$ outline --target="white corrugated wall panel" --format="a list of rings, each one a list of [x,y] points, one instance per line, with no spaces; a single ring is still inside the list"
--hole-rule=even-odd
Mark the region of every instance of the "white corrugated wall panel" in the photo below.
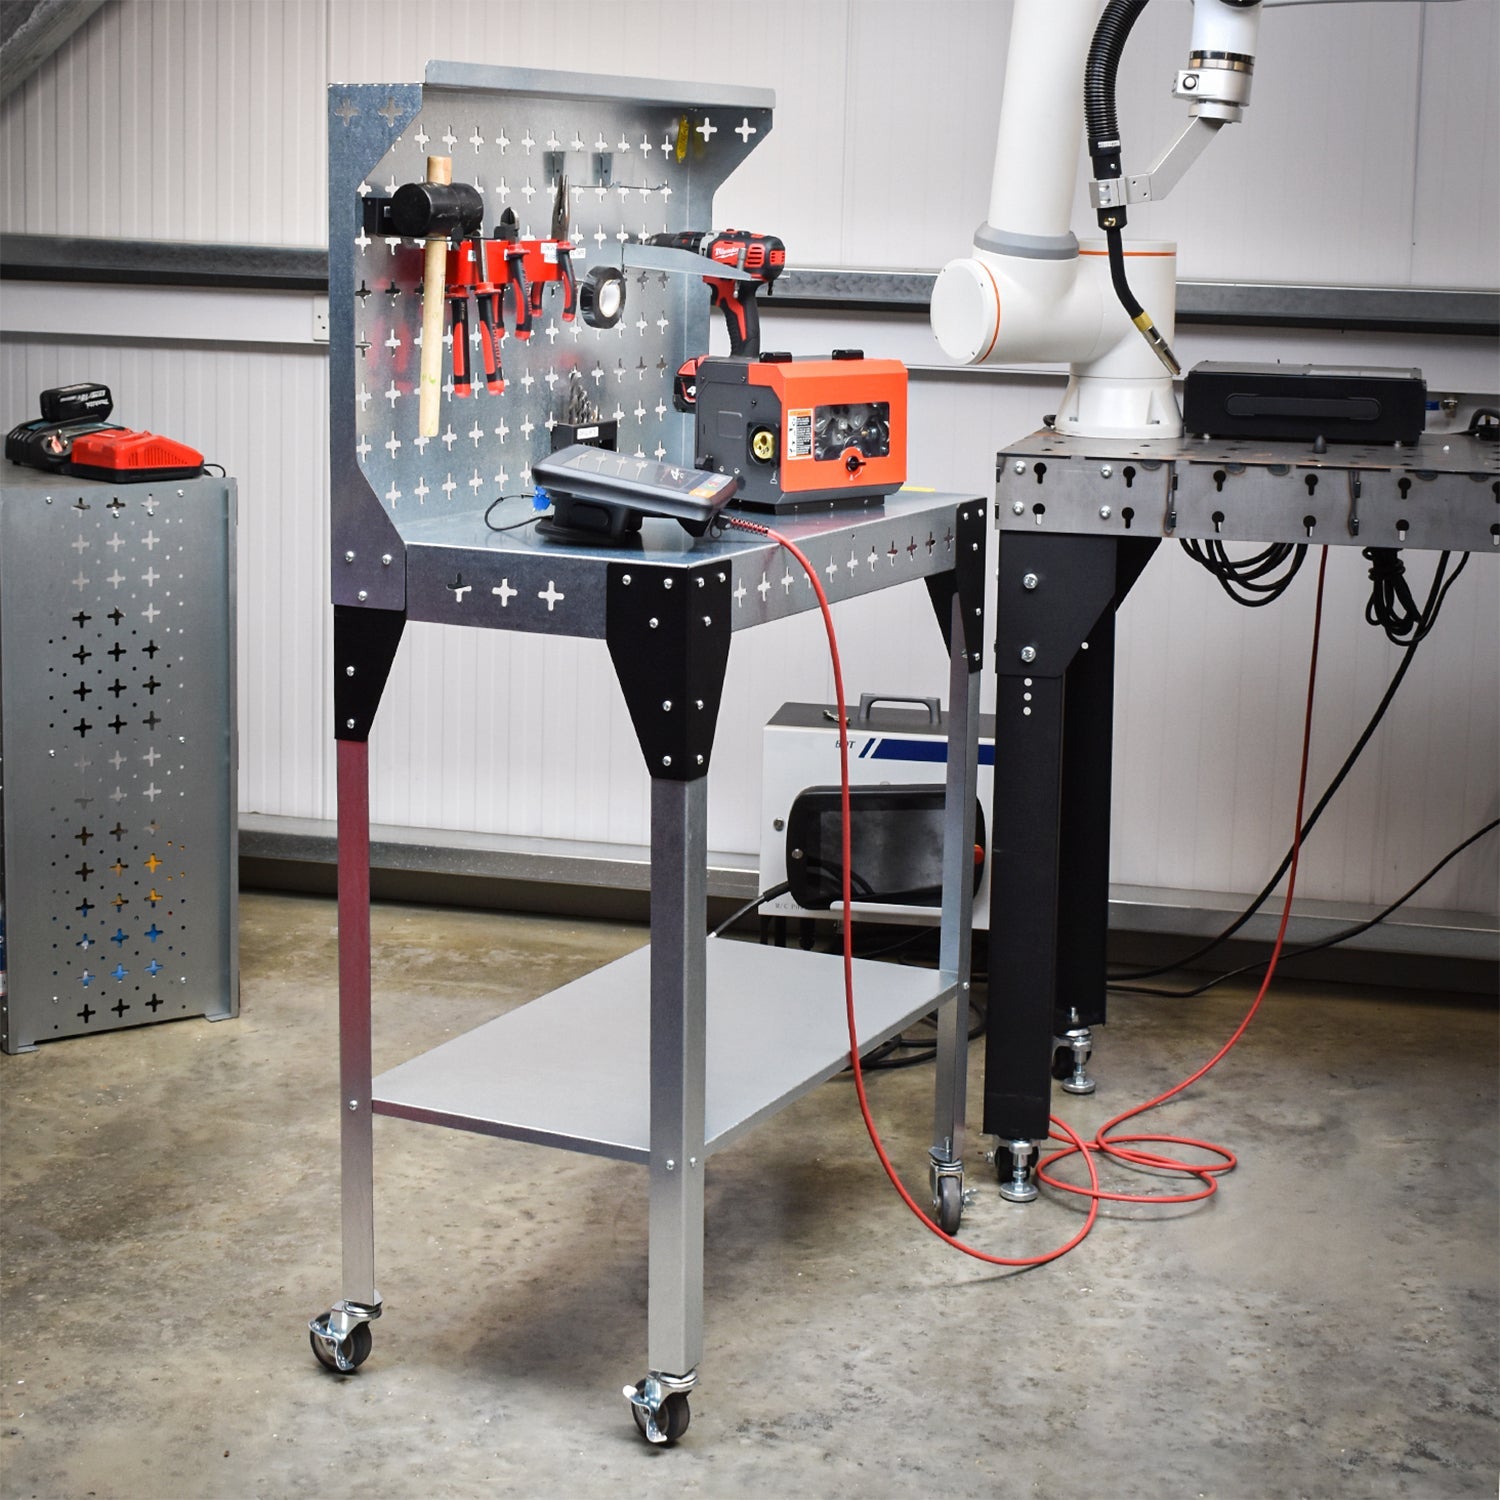
[[[120,0],[97,11],[0,109],[0,195],[6,230],[69,235],[305,245],[326,244],[325,6],[298,0]]]
[[[420,78],[428,58],[729,80],[778,90],[777,128],[720,202],[733,218],[777,226],[800,264],[933,265],[964,248],[984,210],[1010,9],[1004,5],[944,7],[939,26],[930,7],[890,0],[850,3],[588,4],[569,7],[565,24],[552,3],[419,0],[122,0],[101,10],[0,108],[0,202],[8,230],[317,245],[326,225],[325,82]],[[1500,41],[1500,12],[1487,0],[1429,6],[1374,4],[1277,8],[1264,17],[1253,101],[1243,124],[1227,128],[1168,201],[1132,210],[1138,233],[1180,239],[1182,274],[1208,278],[1375,284],[1494,285],[1496,104],[1488,73]],[[1187,0],[1165,0],[1143,13],[1120,70],[1128,165],[1143,167],[1180,128],[1184,114],[1166,87],[1184,57],[1190,10]],[[1089,223],[1082,183],[1077,223]]]
[[[0,212],[6,230],[296,244],[322,243],[326,218],[325,82],[420,78],[428,58],[728,81],[777,89],[776,129],[720,197],[720,221],[762,224],[787,238],[795,264],[934,265],[965,248],[985,209],[1009,6],[926,6],[895,0],[704,5],[381,0],[121,0],[103,9],[0,109]],[[1495,286],[1497,102],[1487,72],[1500,40],[1500,14],[1485,0],[1440,5],[1292,7],[1266,13],[1254,103],[1168,201],[1133,213],[1138,232],[1180,237],[1184,275],[1231,279]],[[29,335],[0,343],[10,422],[22,418],[42,385],[97,375],[117,388],[120,416],[186,437],[240,480],[241,801],[246,810],[328,818],[333,813],[328,691],[326,357],[311,346],[61,340]],[[1249,891],[1273,869],[1290,828],[1311,602],[1311,567],[1278,609],[1241,611],[1171,546],[1163,546],[1121,615],[1113,874],[1132,884]],[[415,625],[404,643],[373,739],[375,818],[398,824],[639,844],[648,834],[647,779],[603,646]],[[1473,561],[1376,738],[1308,846],[1303,893],[1354,900],[1392,898],[1496,808],[1496,561]],[[783,700],[832,697],[819,622],[804,616],[735,640],[710,785],[710,843],[748,853],[759,844],[760,725]],[[912,476],[936,487],[989,493],[995,448],[1034,428],[1059,386],[1044,376],[917,375],[912,383]],[[1331,563],[1311,784],[1319,788],[1364,723],[1399,657],[1361,618],[1368,584],[1356,552],[1340,548]],[[838,608],[850,692],[943,693],[946,666],[925,589],[912,587]],[[1183,330],[1186,356],[1422,363],[1440,388],[1493,388],[1494,350],[1471,339],[1413,341]],[[1167,87],[1186,50],[1186,0],[1159,0],[1143,16],[1121,72],[1129,164],[1147,161],[1182,124]],[[843,343],[936,363],[930,340],[908,319],[772,314],[777,341],[808,352]],[[1493,907],[1498,883],[1492,848],[1477,846],[1416,899],[1434,907]],[[1427,578],[1433,558],[1415,557],[1412,577]]]
[[[1424,5],[1421,106],[1418,119],[1419,141],[1413,197],[1413,283],[1446,287],[1494,286],[1500,270],[1500,90],[1496,89],[1495,70],[1500,54],[1500,4],[1468,3]]]

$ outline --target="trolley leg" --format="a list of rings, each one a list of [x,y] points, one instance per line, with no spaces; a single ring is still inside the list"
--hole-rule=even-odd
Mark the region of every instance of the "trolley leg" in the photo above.
[[[930,1174],[934,1217],[945,1232],[955,1233],[962,1216],[964,1130],[966,1109],[968,1017],[969,1013],[977,767],[977,720],[981,677],[970,666],[961,613],[965,603],[954,593],[950,659],[948,750],[945,797],[943,896],[940,936],[940,972],[955,985],[953,996],[939,1007],[933,1137]]]
[[[309,1321],[310,1344],[320,1363],[341,1373],[351,1373],[369,1354],[372,1341],[368,1323],[380,1315],[380,1300],[374,1286],[373,1156],[371,1097],[371,1004],[368,741],[339,739],[337,746],[339,1018],[341,1155],[342,1297],[329,1311]]]
[[[341,1119],[341,1208],[343,1252],[342,1281],[345,1300],[372,1307],[380,1302],[374,1287],[373,1163],[373,1122],[371,1110],[371,996],[368,741],[339,741],[337,749],[338,793],[338,914]]]
[[[648,1362],[653,1378],[690,1382],[703,1353],[704,1134],[705,1088],[707,781],[701,778],[685,782],[653,780],[650,1020],[650,1148]]]
[[[404,628],[405,615],[394,611],[363,611],[336,605],[334,623],[337,772],[339,1021],[341,1156],[342,1299],[308,1323],[312,1351],[324,1366],[348,1374],[367,1358],[373,1345],[370,1323],[382,1313],[374,1281],[373,1158],[371,1020],[369,776],[368,733]]]

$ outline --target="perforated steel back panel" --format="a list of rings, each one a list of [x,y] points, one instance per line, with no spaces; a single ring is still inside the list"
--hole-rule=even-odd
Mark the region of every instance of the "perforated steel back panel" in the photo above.
[[[415,524],[481,514],[495,497],[531,490],[531,461],[552,451],[552,431],[579,402],[619,424],[619,452],[677,462],[691,458],[691,420],[672,408],[672,381],[683,360],[708,348],[710,296],[700,277],[627,268],[626,307],[617,326],[600,330],[561,316],[561,289],[550,284],[530,339],[517,338],[511,316],[500,351],[505,391],[491,394],[480,379],[467,399],[456,394],[451,376],[451,331],[446,332],[440,435],[426,439],[417,432],[424,249],[417,243],[371,236],[361,222],[361,201],[425,177],[428,155],[451,156],[453,181],[472,183],[483,196],[485,236],[507,207],[516,213],[522,237],[549,237],[558,184],[565,177],[574,265],[580,282],[595,264],[621,265],[627,246],[657,232],[728,227],[713,223],[713,192],[771,128],[770,94],[759,90],[433,63],[424,85],[333,85],[329,90],[330,178],[331,423],[335,602],[395,609],[403,607],[402,542]],[[471,307],[471,367],[479,367],[479,325]],[[505,518],[524,518],[528,508],[519,500]]]
[[[0,1014],[0,1047],[14,1053],[46,1040],[192,1015],[223,1017],[237,1012],[234,912],[233,482],[210,478],[156,485],[106,485],[11,469],[0,492],[0,861],[7,964]]]

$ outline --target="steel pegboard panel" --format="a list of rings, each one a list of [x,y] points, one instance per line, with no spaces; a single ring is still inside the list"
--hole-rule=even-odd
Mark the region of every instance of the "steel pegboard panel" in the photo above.
[[[712,227],[713,192],[771,128],[771,94],[759,90],[433,63],[424,85],[334,85],[329,90],[333,596],[336,603],[400,610],[405,605],[404,544],[415,526],[436,517],[478,517],[497,496],[530,490],[530,463],[552,450],[552,433],[572,400],[617,423],[619,452],[681,463],[691,458],[691,421],[672,408],[672,380],[685,358],[708,349],[709,299],[701,278],[625,266],[629,245],[656,232]],[[516,212],[522,237],[547,237],[559,178],[567,181],[573,259],[580,282],[595,264],[625,268],[628,300],[620,323],[608,330],[561,318],[560,292],[550,286],[529,340],[507,335],[500,351],[506,390],[496,396],[478,382],[470,398],[457,395],[451,377],[451,331],[445,333],[445,377],[438,437],[417,433],[423,246],[365,232],[361,202],[425,177],[428,155],[451,155],[454,181],[472,183],[484,199],[486,236],[506,207]],[[469,334],[477,358],[478,319]]]
[[[23,471],[7,475],[0,497],[0,756],[7,965],[0,1012],[0,1048],[16,1053],[46,1040],[194,1015],[219,1019],[236,1013],[233,622],[234,484],[215,478],[117,487]]]

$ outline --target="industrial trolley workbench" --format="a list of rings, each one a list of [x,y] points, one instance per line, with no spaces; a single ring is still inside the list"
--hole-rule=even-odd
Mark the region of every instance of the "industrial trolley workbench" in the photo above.
[[[1084,1074],[1093,1027],[1105,1021],[1115,615],[1162,539],[1500,552],[1500,455],[1495,444],[1461,433],[1429,433],[1412,446],[1274,442],[1201,438],[1131,441],[1067,437],[1045,429],[1012,444],[997,455],[996,710],[988,1018],[982,1129],[996,1136],[1002,1195],[1020,1202],[1035,1198],[1036,1143],[1046,1137],[1052,1087],[1074,1061],[1073,1092],[1092,1089]]]
[[[705,1159],[848,1062],[840,959],[706,939],[706,781],[731,634],[816,607],[815,590],[773,540],[737,531],[693,541],[673,522],[647,520],[635,544],[609,549],[487,527],[483,507],[544,453],[571,387],[596,393],[619,427],[618,451],[680,463],[690,458],[690,422],[670,412],[671,379],[687,355],[707,347],[708,296],[696,277],[631,276],[629,312],[616,329],[581,328],[549,301],[530,341],[505,340],[506,392],[443,402],[441,439],[418,439],[413,359],[423,247],[370,235],[361,201],[421,175],[425,149],[440,139],[496,210],[504,199],[546,219],[560,174],[574,184],[575,256],[607,260],[640,233],[708,225],[713,189],[770,126],[770,96],[753,90],[432,64],[425,84],[330,87],[330,332],[335,714],[338,764],[342,1298],[309,1324],[313,1350],[326,1366],[348,1373],[368,1355],[381,1306],[374,1279],[372,1115],[378,1113],[638,1162],[649,1168],[648,1374],[626,1391],[643,1435],[669,1443],[685,1429],[702,1346],[703,1178]],[[370,993],[368,735],[406,620],[599,639],[607,644],[651,778],[651,945],[372,1080]],[[904,490],[877,506],[781,520],[835,602],[918,579],[926,582],[950,650],[950,731],[939,973],[856,964],[858,1044],[862,1053],[936,1009],[940,1043],[930,1176],[935,1213],[952,1230],[960,1219],[979,673],[982,662],[985,500]]]

